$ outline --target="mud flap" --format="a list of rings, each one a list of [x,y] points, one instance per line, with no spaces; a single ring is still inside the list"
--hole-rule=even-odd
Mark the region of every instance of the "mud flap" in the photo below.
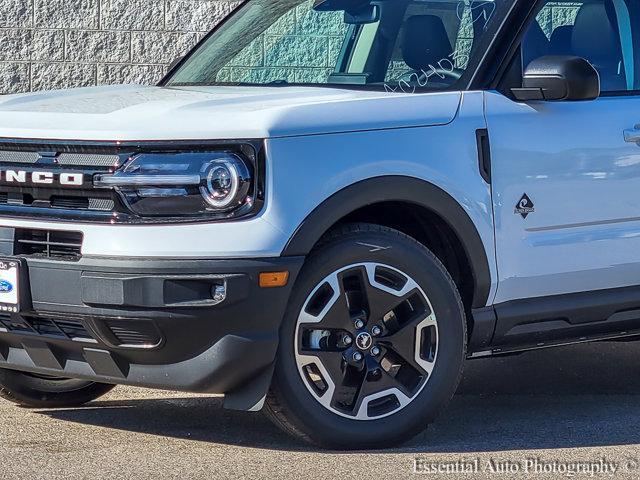
[[[253,379],[243,386],[225,394],[223,405],[225,409],[245,411],[260,411],[264,404],[272,379],[275,367],[275,362],[274,362]]]

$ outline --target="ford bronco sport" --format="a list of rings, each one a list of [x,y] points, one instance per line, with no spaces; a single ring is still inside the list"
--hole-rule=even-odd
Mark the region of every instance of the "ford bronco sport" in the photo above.
[[[640,334],[640,2],[636,0],[248,0],[175,66],[158,86],[112,86],[6,96],[0,99],[0,389],[3,397],[28,407],[68,407],[91,401],[117,384],[224,394],[226,408],[266,411],[286,432],[328,448],[373,448],[398,444],[425,428],[455,392],[465,359],[602,339],[629,339]]]

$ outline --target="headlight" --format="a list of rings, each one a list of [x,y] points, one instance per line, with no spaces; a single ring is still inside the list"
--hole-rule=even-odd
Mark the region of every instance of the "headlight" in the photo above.
[[[119,170],[111,174],[102,174],[94,176],[94,186],[105,188],[113,188],[120,194],[123,201],[132,212],[139,216],[148,217],[216,216],[225,218],[239,216],[252,209],[255,200],[254,169],[252,164],[244,160],[240,155],[230,152],[169,153],[141,154],[133,157]]]
[[[239,163],[230,158],[213,161],[209,164],[205,166],[206,180],[206,185],[200,187],[200,192],[207,203],[216,209],[224,209],[232,205],[243,185],[243,177],[247,176],[246,172],[239,173]]]

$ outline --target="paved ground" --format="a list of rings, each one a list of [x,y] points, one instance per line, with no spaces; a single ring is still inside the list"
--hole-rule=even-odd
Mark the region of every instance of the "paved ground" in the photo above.
[[[0,402],[0,479],[16,479],[225,478],[348,478],[377,479],[416,478],[414,463],[418,458],[418,469],[443,468],[459,472],[430,474],[425,477],[452,478],[565,478],[564,468],[575,467],[575,462],[594,462],[599,469],[603,460],[616,464],[603,474],[594,469],[595,478],[640,478],[640,380],[640,343],[602,343],[529,353],[517,357],[470,361],[458,395],[436,424],[411,443],[393,451],[344,454],[314,450],[293,441],[273,427],[262,415],[223,411],[219,398],[120,388],[103,400],[81,409],[50,411],[28,411]],[[538,468],[552,469],[555,460],[562,474],[538,474],[522,470],[539,458]],[[476,460],[478,473],[461,473],[465,468],[473,472]],[[573,478],[591,478],[588,473]]]

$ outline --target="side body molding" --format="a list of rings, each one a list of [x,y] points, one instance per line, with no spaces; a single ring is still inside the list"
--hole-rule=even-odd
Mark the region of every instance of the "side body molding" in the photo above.
[[[423,207],[437,214],[450,226],[460,239],[473,271],[474,291],[473,308],[483,308],[488,302],[491,285],[491,275],[487,256],[480,235],[469,216],[458,202],[442,189],[424,180],[402,176],[383,176],[360,181],[334,194],[317,207],[302,223],[289,241],[283,252],[283,256],[306,256],[322,236],[326,232],[337,222],[349,214],[365,206],[383,202],[405,202]]]

